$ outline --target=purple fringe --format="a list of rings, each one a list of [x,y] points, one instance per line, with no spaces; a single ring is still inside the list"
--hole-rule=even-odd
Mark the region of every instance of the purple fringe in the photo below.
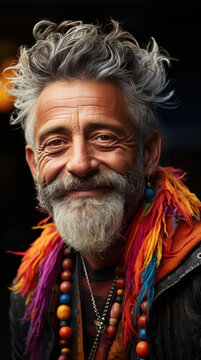
[[[39,352],[40,350],[42,337],[48,313],[48,310],[52,294],[52,290],[57,281],[59,275],[61,271],[61,267],[63,252],[63,242],[61,241],[57,247],[51,251],[49,255],[44,259],[40,266],[39,277],[38,285],[34,291],[24,317],[21,321],[26,321],[30,319],[33,312],[33,314],[27,338],[27,351],[33,352],[31,354],[30,360],[37,360],[39,357]]]

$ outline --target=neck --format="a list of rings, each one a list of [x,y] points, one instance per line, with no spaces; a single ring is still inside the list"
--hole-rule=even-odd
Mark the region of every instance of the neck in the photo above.
[[[107,248],[104,252],[96,253],[91,252],[89,253],[84,253],[82,254],[85,259],[86,257],[86,259],[92,268],[97,269],[107,267],[114,264],[119,263],[122,256],[122,252],[124,248],[125,244],[125,240],[123,236],[121,237],[123,238],[118,238],[114,243],[114,244]],[[140,204],[136,201],[134,205],[132,204],[127,211],[127,214],[122,231],[124,232],[127,227],[130,223],[136,211],[137,205]]]
[[[124,240],[122,239],[118,239],[115,243],[103,252],[99,253],[84,253],[83,255],[93,269],[98,269],[110,266],[119,262],[122,254],[122,251],[124,247]]]

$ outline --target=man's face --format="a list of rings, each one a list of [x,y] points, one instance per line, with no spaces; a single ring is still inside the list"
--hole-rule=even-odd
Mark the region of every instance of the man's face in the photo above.
[[[96,221],[89,226],[90,241],[94,241],[97,232],[97,244],[100,243],[100,238],[103,231],[102,226],[106,227],[104,237],[115,237],[122,224],[125,210],[125,204],[129,205],[127,209],[135,208],[140,196],[143,183],[143,166],[141,158],[141,170],[136,173],[137,162],[137,148],[135,140],[135,129],[129,115],[127,104],[122,91],[117,85],[109,82],[100,82],[80,80],[74,81],[57,81],[46,87],[39,96],[35,110],[34,134],[35,138],[37,163],[35,167],[37,171],[39,194],[48,211],[52,213],[61,235],[68,241],[71,233],[78,230],[69,229],[65,235],[63,229],[67,222],[75,223],[74,229],[83,222],[83,226],[78,235],[74,234],[73,237],[80,237],[90,221]],[[109,235],[110,228],[114,225],[109,223],[113,221],[116,225],[116,229]],[[34,175],[33,154],[32,161],[28,161]],[[105,245],[101,248],[96,247],[99,251],[109,245]],[[79,246],[72,243],[74,247],[80,250]],[[134,182],[134,192],[131,186]],[[132,193],[133,198],[128,200]],[[67,220],[63,220],[66,215]],[[76,241],[80,243],[80,238]],[[44,197],[44,188],[46,192]]]
[[[133,170],[135,164],[136,150],[136,144],[134,140],[135,130],[129,116],[127,105],[122,92],[119,87],[108,82],[83,81],[77,80],[72,82],[66,81],[58,81],[46,87],[40,95],[36,106],[35,119],[35,128],[34,132],[37,152],[39,174],[42,182],[48,184],[58,176],[72,174],[81,177],[85,177],[96,172],[102,172],[108,169],[111,169],[125,176],[129,170]],[[109,190],[110,189],[99,189],[95,191],[89,190],[83,190],[75,191],[68,195],[74,197],[96,196]]]

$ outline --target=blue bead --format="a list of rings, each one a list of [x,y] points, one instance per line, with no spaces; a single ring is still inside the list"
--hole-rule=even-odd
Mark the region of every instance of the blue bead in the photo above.
[[[70,321],[60,321],[59,323],[59,327],[68,326],[70,326]]]
[[[70,304],[71,298],[69,294],[62,294],[59,299],[60,304],[69,305]]]
[[[145,191],[145,196],[147,199],[148,200],[152,200],[153,199],[155,195],[155,191],[151,188],[146,188]]]
[[[146,341],[146,332],[145,328],[142,328],[139,333],[139,336],[140,340]]]

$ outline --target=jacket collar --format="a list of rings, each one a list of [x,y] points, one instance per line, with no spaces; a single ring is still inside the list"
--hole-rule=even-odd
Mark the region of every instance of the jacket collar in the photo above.
[[[181,264],[174,270],[165,277],[165,278],[158,282],[155,288],[155,295],[154,300],[159,297],[162,293],[173,286],[179,282],[186,276],[191,272],[201,265],[201,243],[199,243],[199,245],[191,252],[189,254]]]

